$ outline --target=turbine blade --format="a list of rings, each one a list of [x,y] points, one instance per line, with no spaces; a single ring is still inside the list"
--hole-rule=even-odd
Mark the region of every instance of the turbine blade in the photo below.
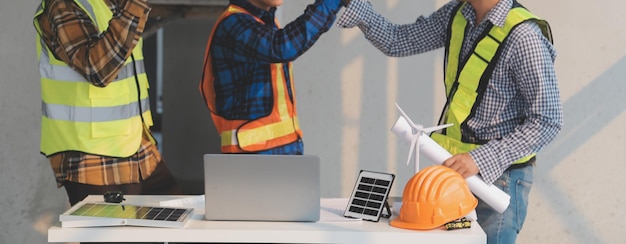
[[[410,150],[408,155],[406,164],[409,165],[412,154],[413,155],[415,148],[415,147],[417,140],[418,135],[413,135],[412,139],[411,140]]]
[[[417,127],[409,117],[400,107],[396,102],[395,104],[400,113],[402,117],[404,117],[412,128],[413,129],[417,129]]]

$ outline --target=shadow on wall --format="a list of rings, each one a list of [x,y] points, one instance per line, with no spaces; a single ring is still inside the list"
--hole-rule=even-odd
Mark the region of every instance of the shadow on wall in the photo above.
[[[561,163],[565,163],[567,157],[580,148],[619,116],[626,112],[626,105],[623,92],[626,91],[626,83],[621,79],[615,79],[615,74],[623,72],[623,67],[626,67],[626,58],[624,58],[605,71],[602,75],[584,87],[574,96],[564,102],[564,126],[558,137],[541,154],[546,156],[542,158],[535,173],[535,179],[551,179],[550,173]],[[574,205],[571,194],[557,184],[543,183],[539,181],[537,186],[532,189],[549,201],[542,204],[550,207],[554,212],[553,216],[562,216],[560,223],[565,223],[569,226],[576,226],[571,230],[585,230],[583,231],[570,231],[569,233],[576,240],[600,241],[604,238],[595,234],[591,225],[594,221],[579,213],[575,218],[570,214],[584,212]]]

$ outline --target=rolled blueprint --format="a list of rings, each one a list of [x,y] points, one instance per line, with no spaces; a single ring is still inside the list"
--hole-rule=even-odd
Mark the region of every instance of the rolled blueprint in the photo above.
[[[500,213],[504,213],[510,202],[510,196],[494,185],[489,185],[478,174],[465,179],[471,191],[494,209]],[[449,152],[442,147],[426,134],[422,133],[419,139],[419,146],[420,154],[426,156],[431,161],[438,164],[442,164],[444,161],[452,156]],[[411,143],[412,133],[411,127],[403,117],[399,117],[399,118],[392,128],[391,131],[398,136],[405,139],[406,142]]]

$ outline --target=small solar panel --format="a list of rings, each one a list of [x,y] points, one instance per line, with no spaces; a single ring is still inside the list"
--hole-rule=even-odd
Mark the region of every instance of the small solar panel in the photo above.
[[[356,182],[353,192],[348,204],[345,209],[344,216],[356,218],[378,222],[381,216],[387,200],[388,195],[395,177],[393,174],[384,173],[361,170]]]
[[[122,204],[80,202],[74,206],[60,216],[62,227],[81,227],[104,226],[116,226],[127,225],[157,227],[171,227],[182,228],[193,214],[193,208],[181,208],[159,207],[146,206]]]

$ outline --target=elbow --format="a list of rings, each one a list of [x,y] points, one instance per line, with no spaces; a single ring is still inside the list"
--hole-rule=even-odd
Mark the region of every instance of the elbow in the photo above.
[[[377,47],[378,50],[383,54],[388,57],[399,57],[401,56],[397,53],[388,48],[382,47]]]
[[[552,139],[551,140],[559,134],[562,130],[563,125],[563,121],[562,116],[558,117],[544,123],[543,127],[545,132],[544,134],[547,135],[552,135]]]

